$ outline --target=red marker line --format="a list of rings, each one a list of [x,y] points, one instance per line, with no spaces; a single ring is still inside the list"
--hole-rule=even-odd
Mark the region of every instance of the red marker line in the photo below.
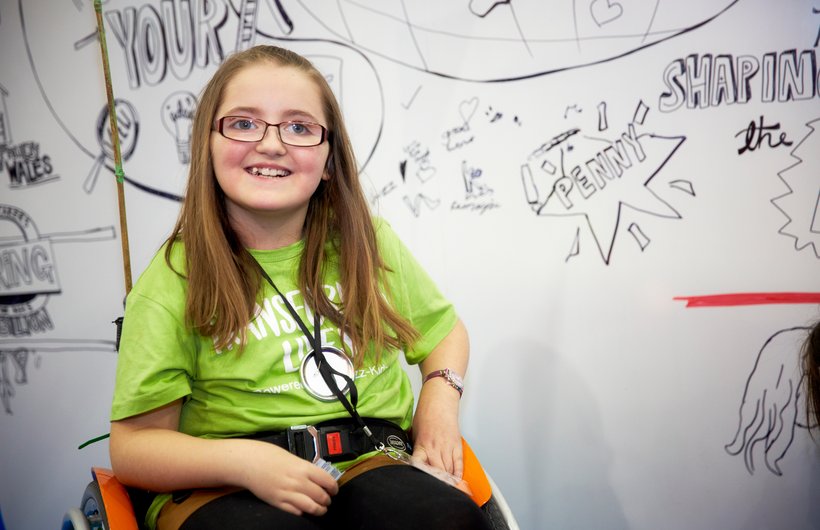
[[[773,293],[738,293],[696,296],[684,296],[676,297],[672,299],[686,301],[686,307],[717,307],[774,304],[820,304],[820,293],[802,292],[775,292]]]

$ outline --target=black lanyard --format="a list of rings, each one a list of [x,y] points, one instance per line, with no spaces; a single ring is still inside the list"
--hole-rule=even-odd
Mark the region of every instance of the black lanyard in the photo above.
[[[259,264],[259,269],[263,277],[273,288],[282,299],[287,309],[305,336],[313,350],[316,360],[318,370],[327,386],[339,400],[351,416],[358,424],[374,445],[377,450],[384,450],[385,446],[372,433],[356,410],[358,398],[356,386],[352,378],[334,369],[326,359],[322,350],[320,326],[320,315],[314,307],[314,331],[312,335],[303,321],[288,300],[277,287],[263,268]],[[344,379],[348,386],[350,394],[350,401],[344,394],[335,380],[334,375],[338,375]]]

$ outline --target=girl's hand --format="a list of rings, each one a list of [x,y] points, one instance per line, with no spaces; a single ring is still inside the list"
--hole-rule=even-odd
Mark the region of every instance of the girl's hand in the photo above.
[[[420,396],[413,422],[414,448],[413,457],[460,478],[463,474],[463,458],[461,437],[458,422],[459,393],[442,379],[438,378],[425,383]]]
[[[338,486],[335,479],[328,473],[310,462],[302,459],[277,446],[262,441],[248,440],[247,447],[242,448],[241,460],[237,482],[265,502],[282,510],[297,515],[308,514],[318,516],[325,514],[332,498],[338,491]]]

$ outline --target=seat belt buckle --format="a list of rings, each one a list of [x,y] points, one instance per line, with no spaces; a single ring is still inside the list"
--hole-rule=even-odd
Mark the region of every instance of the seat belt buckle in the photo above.
[[[318,431],[313,425],[299,425],[290,427],[287,432],[288,448],[290,452],[302,458],[314,463],[321,457]]]
[[[318,440],[321,457],[330,462],[335,462],[351,460],[361,455],[352,445],[350,439],[350,429],[334,427],[323,427],[318,430]]]

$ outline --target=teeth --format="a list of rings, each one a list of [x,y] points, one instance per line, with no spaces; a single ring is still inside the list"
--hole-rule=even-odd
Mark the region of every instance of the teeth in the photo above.
[[[286,176],[290,174],[290,172],[286,170],[275,169],[269,168],[260,168],[254,167],[250,169],[251,174],[271,177],[282,177]]]

